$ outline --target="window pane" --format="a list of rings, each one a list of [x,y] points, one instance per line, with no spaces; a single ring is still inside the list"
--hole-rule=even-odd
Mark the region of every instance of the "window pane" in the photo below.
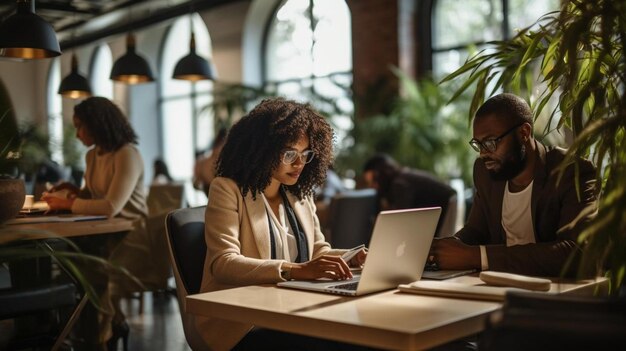
[[[62,105],[62,97],[57,93],[61,80],[60,58],[54,58],[51,63],[48,75],[47,100],[48,125],[49,145],[52,160],[60,164],[64,164],[63,151],[63,128]]]
[[[96,96],[100,96],[113,99],[113,81],[109,78],[112,67],[112,54],[108,45],[105,44],[98,47],[95,52],[91,66],[90,78],[92,87],[93,94]]]
[[[183,181],[185,185],[185,197],[190,206],[196,206],[206,204],[206,196],[192,188],[191,181],[195,159],[195,151],[199,149],[206,149],[212,140],[214,132],[213,114],[199,113],[211,100],[213,83],[209,81],[201,81],[194,83],[183,80],[172,79],[174,69],[179,60],[190,52],[189,44],[192,25],[196,43],[196,53],[206,59],[211,59],[211,42],[206,26],[199,15],[195,14],[179,18],[170,29],[163,47],[160,70],[162,109],[162,124],[164,159],[168,163],[172,177],[179,181]]]
[[[164,150],[164,155],[166,163],[168,164],[171,175],[174,179],[187,179],[191,178],[194,159],[194,153],[192,128],[191,107],[190,100],[186,99],[176,99],[165,101],[162,106],[163,110]]]
[[[542,16],[549,12],[554,11],[559,9],[559,0],[544,0],[540,1],[526,0],[509,0],[509,10],[510,32],[511,36],[515,35],[519,29],[522,29],[534,23]]]
[[[314,16],[317,22],[314,33],[315,44],[313,48],[314,66],[314,74],[317,76],[323,76],[335,72],[344,72],[352,70],[351,41],[351,29],[350,12],[345,2],[334,0],[314,0]]]
[[[267,79],[271,81],[282,80],[292,78],[302,78],[311,76],[313,69],[313,64],[311,55],[312,49],[312,35],[308,13],[309,0],[290,0],[284,2],[277,12],[271,24],[267,39],[266,56],[267,65],[266,70]]]
[[[501,0],[466,0],[462,1],[454,0],[440,0],[436,2],[437,6],[434,11],[432,44],[434,49],[463,46],[473,43],[494,40],[502,37],[501,23],[503,19]]]

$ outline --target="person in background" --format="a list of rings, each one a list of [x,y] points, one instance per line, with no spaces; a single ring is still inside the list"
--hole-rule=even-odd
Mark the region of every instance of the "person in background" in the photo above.
[[[476,191],[467,223],[454,237],[434,241],[431,250],[431,259],[442,269],[472,269],[500,271],[538,276],[557,277],[567,268],[570,276],[575,272],[575,263],[566,268],[567,260],[580,250],[577,244],[578,236],[595,214],[597,207],[596,171],[591,162],[578,158],[575,164],[568,165],[561,178],[557,170],[565,158],[566,150],[558,147],[547,147],[533,137],[533,114],[527,103],[519,97],[505,93],[490,98],[477,110],[473,123],[473,137],[469,144],[479,153],[479,158],[475,161],[473,174]]]
[[[315,199],[316,211],[320,224],[321,228],[328,228],[329,209],[332,198],[336,195],[347,190],[338,174],[333,170],[332,166],[326,171],[326,178],[322,186],[315,188]]]
[[[363,179],[366,186],[377,190],[380,210],[432,207],[439,206],[442,210],[437,227],[436,237],[449,236],[454,233],[453,225],[456,214],[456,191],[450,186],[441,181],[433,175],[424,171],[400,166],[390,155],[379,153],[370,158],[363,167]]]
[[[147,214],[147,208],[143,181],[144,175],[143,160],[136,146],[137,136],[127,119],[115,104],[103,97],[91,97],[75,106],[73,120],[77,138],[86,146],[91,148],[86,155],[85,185],[81,190],[72,184],[64,183],[53,188],[44,194],[43,198],[48,204],[51,210],[69,210],[74,214],[97,215],[104,215],[108,217],[120,217],[132,220],[134,228],[118,243],[111,240],[108,244],[114,248],[109,257],[110,262],[124,268],[137,277],[141,277],[150,271],[149,263],[145,258],[148,254],[148,239],[145,222]],[[129,328],[119,304],[121,297],[138,288],[128,277],[120,275],[109,275],[108,288],[100,300],[105,312],[100,319],[100,343],[107,342],[108,350],[116,350],[119,339],[123,339],[125,346],[128,338]],[[58,191],[65,189],[69,195],[58,197]]]
[[[209,185],[216,175],[216,162],[224,145],[228,132],[226,128],[221,128],[218,132],[214,140],[208,155],[199,158],[194,166],[193,184],[196,189],[201,190],[208,194]]]
[[[152,184],[166,184],[171,183],[174,181],[169,172],[167,165],[162,159],[158,158],[154,160],[153,166],[154,172],[153,177]]]
[[[366,257],[366,251],[362,250],[348,263],[339,256],[347,250],[333,250],[324,239],[316,214],[313,196],[315,187],[323,183],[332,160],[333,131],[327,121],[309,106],[284,99],[268,99],[263,101],[232,127],[217,163],[217,177],[211,183],[205,217],[205,235],[207,250],[200,292],[207,292],[254,284],[271,284],[292,279],[329,279],[342,280],[352,277],[349,266],[362,266]],[[348,350],[355,346],[260,328],[243,323],[237,323],[215,318],[197,317],[197,327],[210,349],[221,350],[297,349],[302,350]]]

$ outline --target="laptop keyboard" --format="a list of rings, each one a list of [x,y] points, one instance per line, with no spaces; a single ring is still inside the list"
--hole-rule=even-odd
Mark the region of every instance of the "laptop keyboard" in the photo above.
[[[356,290],[357,288],[358,282],[353,282],[349,283],[340,284],[336,285],[330,287],[336,289],[352,290]]]

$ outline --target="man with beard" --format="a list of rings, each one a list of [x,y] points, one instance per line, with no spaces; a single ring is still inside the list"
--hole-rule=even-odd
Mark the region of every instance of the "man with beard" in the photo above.
[[[480,154],[474,165],[474,183],[476,191],[467,224],[451,238],[434,240],[429,259],[441,269],[472,269],[500,271],[539,276],[559,276],[564,268],[568,269],[568,276],[575,272],[576,264],[565,266],[570,256],[578,252],[577,238],[585,226],[594,215],[597,208],[597,195],[594,166],[588,161],[580,159],[574,164],[569,165],[560,180],[557,170],[566,153],[565,149],[545,146],[533,138],[533,116],[529,106],[524,100],[512,94],[500,94],[489,99],[477,110],[473,123],[473,138],[469,144]]]

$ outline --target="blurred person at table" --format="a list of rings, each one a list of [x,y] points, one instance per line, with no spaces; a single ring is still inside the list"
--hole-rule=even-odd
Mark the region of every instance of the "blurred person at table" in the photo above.
[[[156,185],[160,185],[172,183],[174,181],[170,174],[169,169],[166,163],[160,158],[156,158],[153,163],[153,175],[152,184]]]
[[[199,157],[194,166],[193,183],[194,187],[199,190],[203,190],[207,195],[211,181],[215,178],[216,172],[216,162],[224,145],[227,134],[227,129],[221,128],[215,138],[208,154]]]
[[[363,179],[366,186],[376,189],[379,203],[379,210],[418,208],[440,206],[442,210],[438,223],[436,233],[437,237],[454,235],[454,223],[456,215],[456,207],[457,199],[456,192],[452,187],[440,180],[435,176],[425,171],[402,166],[388,154],[378,153],[367,160],[363,168]]]
[[[347,250],[331,249],[321,232],[314,204],[314,189],[323,183],[332,160],[333,131],[324,118],[307,105],[283,99],[268,99],[263,101],[232,127],[217,163],[217,176],[211,183],[205,217],[205,236],[207,248],[201,291],[208,292],[249,285],[270,284],[292,279],[328,279],[341,280],[353,277],[348,266],[362,266],[366,257],[366,251],[362,250],[348,263],[339,256]],[[196,317],[197,326],[209,348],[215,350],[256,350],[260,349],[337,350],[350,349],[355,346],[260,328],[243,323],[238,323],[215,318]]]
[[[521,98],[512,94],[503,93],[490,98],[477,110],[473,123],[473,137],[469,144],[480,154],[474,165],[473,175],[476,191],[467,223],[454,237],[433,241],[430,258],[442,269],[468,269],[491,270],[539,276],[558,277],[566,267],[570,276],[575,272],[576,264],[566,265],[567,261],[580,250],[577,241],[579,235],[595,214],[597,207],[596,171],[591,162],[580,158],[576,159],[576,164],[568,164],[561,178],[558,171],[565,157],[566,150],[558,147],[547,147],[533,137],[533,114],[528,104]]]
[[[134,230],[129,233],[118,243],[108,242],[114,248],[109,257],[111,263],[121,266],[143,281],[150,273],[149,261],[144,258],[149,254],[148,245],[149,241],[146,226],[147,207],[143,181],[144,175],[143,160],[136,146],[137,136],[127,119],[118,107],[108,99],[101,97],[90,97],[74,107],[73,123],[76,130],[76,136],[85,146],[90,147],[86,155],[86,169],[84,175],[84,186],[81,190],[69,183],[57,185],[42,196],[52,210],[69,210],[74,214],[97,215],[104,215],[108,217],[120,217],[133,220]],[[109,278],[109,288],[101,298],[101,304],[113,311],[102,315],[100,319],[100,343],[108,342],[108,350],[116,350],[118,339],[122,338],[126,345],[129,329],[120,307],[120,298],[140,288],[129,279],[118,274],[112,274]],[[59,197],[54,194],[58,191],[66,189],[67,196]]]

